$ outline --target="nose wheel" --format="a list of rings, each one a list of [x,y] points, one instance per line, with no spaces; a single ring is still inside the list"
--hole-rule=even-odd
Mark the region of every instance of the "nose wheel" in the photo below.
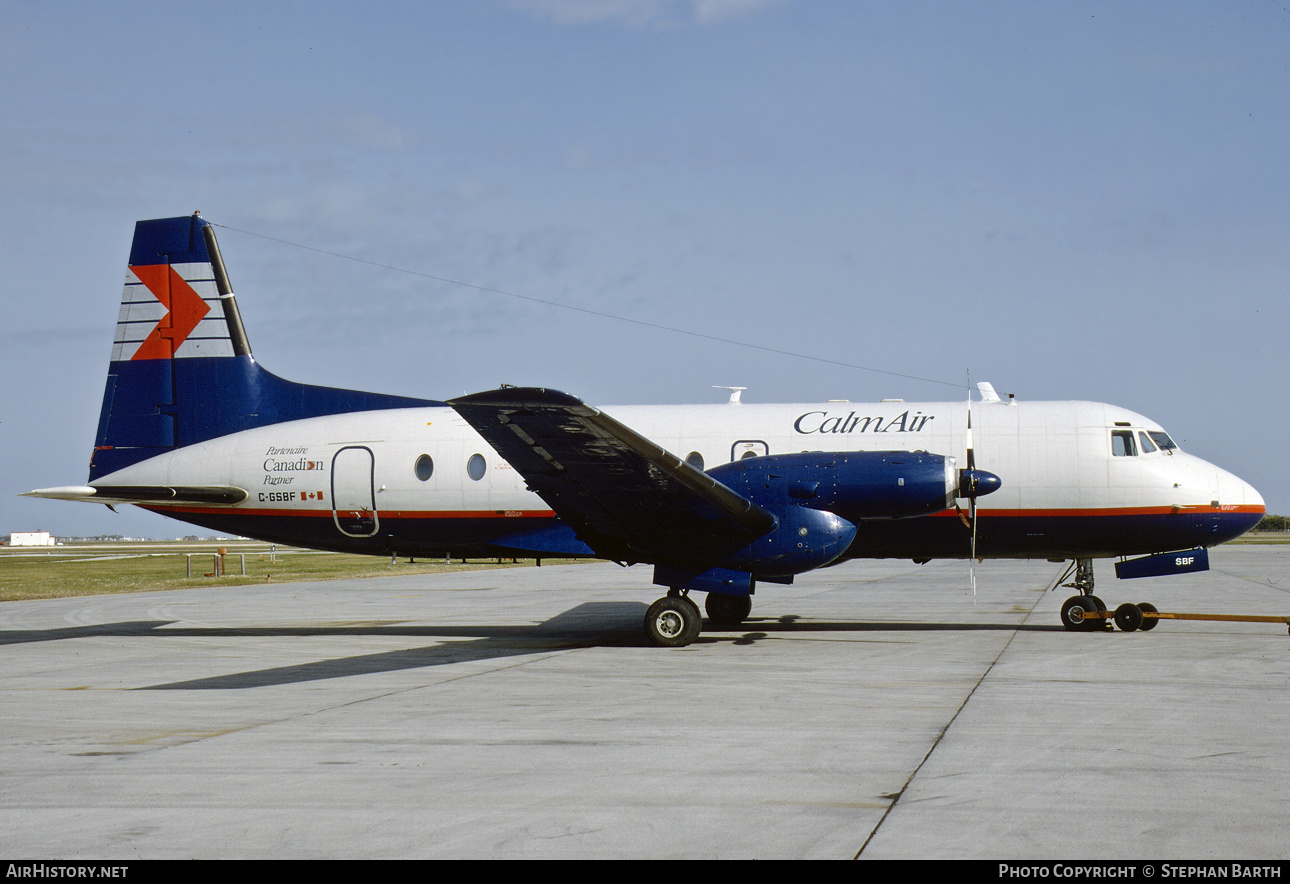
[[[1083,558],[1074,560],[1073,568],[1075,575],[1072,581],[1063,585],[1077,590],[1080,594],[1067,599],[1062,605],[1060,615],[1062,624],[1067,631],[1094,631],[1111,628],[1103,616],[1107,610],[1106,605],[1093,592],[1095,582],[1092,559]],[[1084,618],[1085,613],[1100,615],[1088,619]]]
[[[1104,619],[1100,616],[1088,619],[1082,616],[1086,613],[1102,615],[1108,610],[1102,600],[1091,594],[1071,597],[1064,602],[1061,608],[1061,622],[1067,631],[1095,631],[1100,629],[1109,628]]]

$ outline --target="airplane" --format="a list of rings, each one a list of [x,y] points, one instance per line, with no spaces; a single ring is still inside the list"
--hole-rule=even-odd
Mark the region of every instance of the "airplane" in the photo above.
[[[1020,402],[981,383],[979,401],[865,403],[747,404],[734,387],[729,402],[716,405],[593,407],[566,393],[535,387],[507,387],[442,401],[313,386],[283,380],[254,360],[212,224],[195,214],[137,222],[87,485],[33,490],[28,496],[137,506],[216,531],[307,548],[390,556],[588,557],[653,566],[653,582],[669,589],[645,614],[644,633],[656,646],[687,646],[700,634],[703,618],[690,593],[703,592],[709,621],[732,626],[747,619],[758,584],[791,584],[796,576],[856,558],[1035,558],[1073,562],[1075,594],[1062,605],[1061,621],[1068,630],[1107,628],[1104,603],[1093,594],[1093,559],[1115,557],[1121,578],[1206,570],[1208,549],[1252,529],[1266,511],[1261,495],[1243,480],[1180,449],[1158,423],[1116,406],[1091,402]],[[1117,607],[1114,620],[1125,630],[1155,626],[1146,604]]]

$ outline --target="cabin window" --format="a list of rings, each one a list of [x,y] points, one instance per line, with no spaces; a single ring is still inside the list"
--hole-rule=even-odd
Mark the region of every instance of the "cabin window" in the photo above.
[[[1157,448],[1149,437],[1147,433],[1143,431],[1139,431],[1138,436],[1143,454],[1155,452]]]
[[[704,470],[704,459],[701,453],[692,450],[685,459],[686,463],[700,471]]]
[[[469,460],[467,466],[467,471],[469,476],[472,480],[479,481],[484,477],[486,469],[486,465],[484,457],[480,454],[476,453]]]
[[[1123,456],[1136,456],[1137,452],[1134,440],[1133,432],[1130,430],[1116,430],[1111,432],[1112,451],[1113,455],[1118,457]]]
[[[429,454],[423,454],[415,461],[414,470],[417,479],[424,482],[430,479],[433,473],[433,460]]]

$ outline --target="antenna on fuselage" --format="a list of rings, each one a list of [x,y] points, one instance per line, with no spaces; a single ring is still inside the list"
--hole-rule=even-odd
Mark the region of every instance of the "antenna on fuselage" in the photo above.
[[[1002,401],[1001,398],[989,382],[978,382],[977,387],[981,395],[983,401]]]
[[[727,404],[736,405],[741,405],[741,393],[747,389],[747,387],[739,386],[732,386],[712,385],[716,389],[722,389],[732,391]]]

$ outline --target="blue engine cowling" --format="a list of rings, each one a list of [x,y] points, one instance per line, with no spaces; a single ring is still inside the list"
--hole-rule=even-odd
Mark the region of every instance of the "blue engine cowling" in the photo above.
[[[824,566],[840,557],[854,540],[857,529],[855,524],[835,514],[802,506],[769,507],[779,521],[776,528],[728,558],[723,566],[766,577],[795,575]]]
[[[866,452],[808,452],[749,458],[715,467],[707,473],[735,491],[779,515],[780,507],[795,506],[830,512],[849,520],[906,518],[929,515],[953,507],[959,479],[953,458],[921,452],[899,451]]]
[[[793,576],[831,563],[842,555],[854,539],[857,529],[853,523],[834,514],[801,506],[794,505],[773,508],[777,521],[772,530],[743,549],[716,563],[702,565],[656,564],[654,582],[666,586],[737,595],[749,595],[752,591],[754,578],[791,584]]]
[[[773,513],[777,520],[775,529],[720,562],[694,566],[656,565],[655,582],[666,586],[737,595],[749,595],[757,578],[790,583],[794,575],[828,565],[842,556],[855,538],[860,520],[908,518],[930,515],[952,507],[962,479],[953,458],[921,452],[883,451],[875,452],[809,452],[749,458],[712,468],[707,474]],[[989,493],[1000,484],[994,475],[978,471],[972,474],[977,494]]]

